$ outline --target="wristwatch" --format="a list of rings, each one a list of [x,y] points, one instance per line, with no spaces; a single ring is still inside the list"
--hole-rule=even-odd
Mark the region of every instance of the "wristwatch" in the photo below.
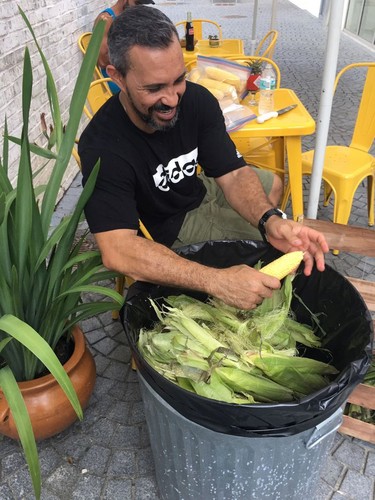
[[[268,243],[268,239],[266,233],[266,229],[265,225],[268,220],[271,216],[275,215],[283,219],[287,219],[287,215],[284,212],[277,208],[274,208],[267,210],[260,219],[258,225],[258,229],[262,237],[264,242]]]

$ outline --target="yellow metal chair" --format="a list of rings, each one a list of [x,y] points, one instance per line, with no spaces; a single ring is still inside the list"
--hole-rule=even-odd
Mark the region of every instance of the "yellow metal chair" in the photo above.
[[[102,78],[95,80],[91,84],[87,96],[87,100],[88,106],[84,106],[84,111],[87,117],[91,119],[92,117],[105,102],[113,95],[109,89],[107,82],[113,81],[109,78]]]
[[[255,51],[254,55],[257,56],[266,57],[272,60],[275,47],[278,36],[278,31],[274,30],[271,30],[263,37]]]
[[[78,45],[83,55],[84,54],[85,54],[90,41],[91,40],[92,32],[86,32],[79,36],[78,43]],[[100,71],[99,67],[96,64],[94,72],[94,77],[99,79],[104,77]]]
[[[79,36],[78,43],[78,45],[82,53],[85,54],[90,41],[91,40],[92,32],[85,32]]]
[[[338,145],[329,145],[326,149],[322,177],[324,181],[324,206],[328,204],[331,193],[335,196],[333,222],[347,224],[349,219],[354,195],[361,182],[367,177],[368,205],[368,226],[374,226],[375,158],[369,151],[374,141],[375,135],[375,62],[353,63],[345,67],[337,74],[334,87],[335,91],[342,76],[349,70],[356,70],[359,78],[360,68],[366,68],[365,79],[359,103],[358,110],[351,141],[348,146]],[[311,175],[314,154],[314,150],[302,153],[302,175]],[[291,190],[288,184],[281,207],[285,208]],[[358,89],[352,90],[358,96]],[[350,87],[346,87],[346,92],[350,91]],[[343,81],[340,88],[344,85]],[[353,116],[355,112],[353,108]]]
[[[260,138],[238,139],[234,141],[237,148],[248,164],[254,165],[260,168],[270,170],[278,174],[283,180],[285,173],[285,166],[284,168],[285,159],[284,142],[283,138],[268,138],[258,137]],[[246,65],[255,61],[259,61],[265,64],[270,63],[274,69],[276,74],[276,88],[280,88],[281,78],[280,69],[274,61],[265,57],[231,55],[224,58]]]
[[[219,23],[208,19],[192,19],[194,30],[194,38],[197,40],[203,40],[204,25],[211,25],[214,29],[216,33],[212,33],[219,36],[219,40],[223,38],[222,33],[222,29]],[[184,28],[186,24],[186,20],[175,23],[175,27],[183,26]],[[205,37],[208,38],[208,35]],[[185,34],[182,35],[185,36]]]

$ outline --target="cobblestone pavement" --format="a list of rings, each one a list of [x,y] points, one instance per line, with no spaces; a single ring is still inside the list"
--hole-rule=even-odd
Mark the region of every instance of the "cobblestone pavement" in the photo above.
[[[97,380],[94,392],[82,423],[76,423],[64,432],[39,444],[43,481],[42,500],[94,499],[129,500],[158,499],[154,468],[137,377],[130,367],[130,353],[120,322],[113,322],[109,313],[86,321],[82,326],[96,362]],[[315,119],[317,116],[327,28],[321,21],[294,6],[286,0],[279,0],[276,27],[280,33],[274,58],[281,68],[282,85],[294,89]],[[342,499],[369,500],[374,498],[375,446],[337,434],[326,465],[323,469],[317,493],[317,500],[335,500]],[[250,35],[252,19],[252,2],[245,2],[234,5],[212,5],[209,0],[193,0],[189,2],[157,1],[158,6],[175,21],[184,19],[187,10],[191,10],[194,17],[210,18],[221,22],[226,37],[245,38],[247,53],[250,49]],[[26,465],[19,444],[0,436],[0,500],[32,499],[33,495]],[[354,254],[340,253],[339,257],[327,256],[328,263],[343,274],[375,280],[375,259],[360,257]],[[334,108],[330,138],[331,143],[346,141],[350,135],[351,103],[341,102]],[[339,68],[356,61],[373,60],[375,54],[343,33],[340,46]],[[350,223],[366,227],[366,188],[361,186],[356,195]],[[80,189],[80,180],[76,179],[56,211],[56,218],[69,212]],[[258,38],[268,31],[270,24],[271,0],[260,2],[258,21]],[[332,206],[319,209],[318,218],[332,219]],[[314,148],[314,135],[304,139],[303,148]],[[308,184],[306,180],[305,191],[307,197]]]

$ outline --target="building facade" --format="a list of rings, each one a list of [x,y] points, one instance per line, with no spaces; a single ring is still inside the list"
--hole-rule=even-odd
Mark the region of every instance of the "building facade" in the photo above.
[[[343,17],[342,22],[342,27],[343,31],[357,39],[360,42],[375,49],[375,0],[337,0],[344,1]],[[328,19],[329,13],[329,7],[332,0],[323,0],[312,2],[309,0],[289,0],[296,5],[306,10],[316,17],[321,16]]]

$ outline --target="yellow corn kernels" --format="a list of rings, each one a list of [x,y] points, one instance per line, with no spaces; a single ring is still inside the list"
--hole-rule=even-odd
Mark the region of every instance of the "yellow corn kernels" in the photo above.
[[[196,82],[210,90],[212,88],[222,91],[225,95],[232,96],[232,95],[236,96],[236,90],[234,86],[227,83],[222,82],[209,78],[201,78]]]
[[[299,265],[303,259],[304,251],[295,251],[286,254],[275,260],[269,264],[260,269],[260,272],[264,273],[271,276],[278,278],[280,280],[295,270]]]
[[[214,67],[207,66],[205,71],[207,76],[212,79],[232,85],[237,89],[235,90],[241,90],[241,81],[239,77],[231,72]]]
[[[216,99],[220,101],[221,100],[224,98],[224,94],[221,90],[213,88],[214,87],[205,86],[216,98]]]

